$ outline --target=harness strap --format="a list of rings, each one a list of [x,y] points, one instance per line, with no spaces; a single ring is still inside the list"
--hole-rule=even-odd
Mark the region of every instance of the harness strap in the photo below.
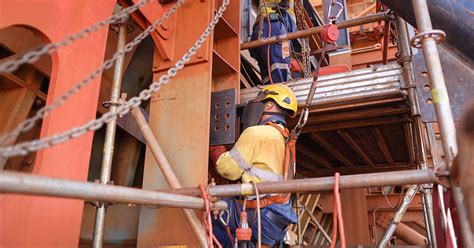
[[[283,204],[288,203],[288,202],[290,198],[290,194],[280,194],[272,196],[271,196],[260,199],[260,208],[263,208],[269,206],[273,204]],[[246,208],[252,209],[256,209],[257,207],[257,200],[247,200],[246,204]]]
[[[291,134],[287,128],[283,128],[276,124],[271,122],[269,122],[265,124],[276,128],[286,139],[285,153],[284,172],[284,180],[288,180],[290,165],[292,168],[294,172],[296,168],[296,162],[295,164],[296,158],[296,150],[295,152],[297,137],[293,131],[292,130]]]

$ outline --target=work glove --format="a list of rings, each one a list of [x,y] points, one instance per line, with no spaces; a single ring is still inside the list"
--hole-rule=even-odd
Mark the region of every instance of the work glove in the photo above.
[[[223,153],[227,152],[227,150],[225,146],[223,145],[219,145],[217,146],[210,146],[209,149],[209,156],[211,160],[214,165],[215,166],[219,158]]]

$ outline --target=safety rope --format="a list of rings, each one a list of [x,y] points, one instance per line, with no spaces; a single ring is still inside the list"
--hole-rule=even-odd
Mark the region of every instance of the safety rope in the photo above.
[[[203,222],[207,230],[208,246],[212,248],[213,246],[214,248],[214,243],[215,243],[217,247],[222,248],[221,244],[219,242],[213,233],[212,221],[211,217],[210,206],[209,194],[208,196],[207,192],[202,184],[199,185],[199,186],[201,193],[201,195],[204,201],[205,208],[205,212],[203,212]]]
[[[267,45],[267,66],[268,76],[270,84],[273,84],[273,79],[271,73],[272,75],[271,67],[270,50],[271,46],[269,45]],[[270,16],[268,12],[268,9],[266,0],[263,0],[265,12],[266,15],[268,28],[267,33],[267,38],[271,37],[272,29],[271,25]],[[260,8],[260,18],[264,19],[265,17]],[[266,82],[261,82],[264,83]]]
[[[158,81],[152,83],[149,88],[142,91],[137,96],[133,97],[128,101],[122,105],[118,107],[116,112],[108,112],[104,114],[98,119],[92,120],[83,125],[55,135],[28,142],[24,142],[13,146],[5,147],[0,148],[0,156],[7,157],[21,155],[25,155],[31,152],[64,142],[70,139],[79,137],[88,132],[97,130],[105,124],[117,118],[117,116],[127,114],[131,109],[140,105],[142,101],[148,100],[151,96],[152,93],[159,91],[161,87],[169,82],[171,78],[175,76],[184,66],[204,43],[222,16],[230,0],[223,0],[222,4],[219,8],[214,17],[205,30],[192,46],[172,68],[168,69],[167,73],[161,76]]]
[[[342,248],[346,248],[346,244],[344,227],[342,213],[342,209],[340,197],[339,186],[339,182],[340,174],[337,172],[334,177],[334,181],[333,204],[333,226],[331,243],[330,248],[334,248],[336,244],[337,240],[337,235],[339,229],[340,241],[340,247]]]
[[[62,95],[56,99],[50,104],[39,109],[34,116],[23,121],[13,130],[5,134],[0,137],[0,145],[7,145],[20,134],[25,132],[33,128],[36,122],[44,118],[51,112],[65,103],[70,97],[78,92],[83,88],[90,83],[97,77],[101,76],[106,69],[111,68],[116,60],[120,57],[129,52],[149,35],[154,30],[172,15],[186,0],[180,0],[158,19],[130,42],[126,44],[123,48],[117,51],[111,58],[107,60],[97,69],[92,72]],[[134,9],[142,5],[135,5],[122,11],[118,13],[124,12],[124,14],[120,15],[122,17]],[[60,47],[61,44],[58,45],[59,42],[57,43],[48,44],[52,46],[51,47]],[[46,50],[50,52],[55,50]],[[145,3],[149,1],[141,1]],[[101,21],[107,23],[109,21]],[[24,55],[24,57],[29,54],[28,53]],[[94,25],[99,25],[100,22]],[[115,17],[113,20],[117,20]],[[68,38],[63,40],[69,40]],[[26,57],[32,57],[31,55]],[[56,44],[56,46],[52,45]]]
[[[89,26],[74,34],[67,36],[60,41],[42,46],[32,51],[25,53],[21,56],[17,58],[13,58],[0,63],[0,73],[9,73],[14,71],[23,64],[27,63],[31,63],[37,61],[42,55],[56,51],[58,48],[72,44],[73,42],[85,37],[92,33],[101,29],[107,25],[112,24],[125,17],[129,14],[137,10],[141,7],[155,0],[142,0],[137,3],[127,8],[126,8],[104,20],[99,21]]]

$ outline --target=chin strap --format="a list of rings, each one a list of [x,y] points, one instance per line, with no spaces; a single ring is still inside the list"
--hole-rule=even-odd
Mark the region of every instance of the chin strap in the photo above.
[[[286,114],[285,114],[281,112],[280,112],[267,111],[263,112],[263,114],[270,115],[274,115],[279,116],[286,117]]]

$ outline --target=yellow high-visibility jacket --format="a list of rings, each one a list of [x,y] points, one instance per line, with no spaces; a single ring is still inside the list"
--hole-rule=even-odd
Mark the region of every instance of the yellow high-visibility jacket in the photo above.
[[[253,181],[257,183],[265,181],[279,181],[283,180],[283,175],[285,155],[285,139],[281,133],[274,127],[267,125],[260,125],[247,128],[241,135],[231,151],[226,152],[220,156],[216,164],[216,169],[221,176],[230,180],[236,180],[241,179],[242,183],[247,183]]]

